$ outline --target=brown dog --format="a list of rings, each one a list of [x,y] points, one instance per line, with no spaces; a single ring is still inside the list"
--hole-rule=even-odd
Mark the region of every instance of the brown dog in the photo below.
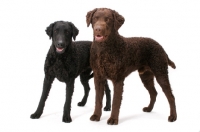
[[[124,18],[115,11],[110,9],[104,8],[99,8],[88,12],[86,18],[87,26],[92,25],[94,36],[94,40],[91,47],[91,53],[90,60],[91,66],[94,72],[94,78],[96,93],[96,102],[94,114],[89,118],[93,121],[99,121],[101,116],[102,100],[104,92],[104,86],[106,79],[110,79],[113,83],[114,87],[114,94],[112,108],[111,116],[106,123],[113,125],[114,124],[118,124],[118,120],[119,112],[120,107],[122,98],[123,86],[124,79],[133,71],[138,70],[141,79],[145,87],[148,91],[150,95],[150,102],[148,106],[143,108],[143,112],[150,112],[153,108],[154,104],[156,100],[157,92],[154,86],[154,76],[161,87],[167,98],[170,106],[170,115],[167,121],[174,122],[177,118],[175,102],[175,99],[172,93],[168,77],[168,65],[175,69],[175,65],[168,57],[162,46],[152,39],[139,37],[126,38],[118,34],[118,30],[124,22]]]

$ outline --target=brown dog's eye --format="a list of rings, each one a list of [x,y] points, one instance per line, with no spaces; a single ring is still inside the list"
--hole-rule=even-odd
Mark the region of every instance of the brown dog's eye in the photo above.
[[[98,17],[94,17],[94,20],[98,20]]]
[[[105,21],[108,22],[109,22],[109,18],[105,18]]]

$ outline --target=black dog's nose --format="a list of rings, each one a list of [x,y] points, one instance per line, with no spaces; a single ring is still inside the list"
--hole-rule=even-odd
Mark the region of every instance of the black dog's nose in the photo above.
[[[59,47],[63,47],[63,44],[64,43],[60,42],[57,44]]]

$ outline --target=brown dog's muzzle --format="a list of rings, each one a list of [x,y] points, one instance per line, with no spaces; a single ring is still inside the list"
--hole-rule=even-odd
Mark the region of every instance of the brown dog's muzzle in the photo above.
[[[108,34],[106,34],[106,24],[104,23],[95,23],[93,30],[94,34],[94,40],[98,42],[102,42],[106,40]]]

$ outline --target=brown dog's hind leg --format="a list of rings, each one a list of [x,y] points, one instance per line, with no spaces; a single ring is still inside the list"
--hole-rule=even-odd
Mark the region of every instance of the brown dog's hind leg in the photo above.
[[[143,84],[144,84],[144,86],[148,91],[150,95],[150,102],[148,106],[149,107],[144,107],[143,110],[145,112],[151,112],[154,106],[154,104],[156,100],[157,92],[154,86],[154,75],[150,70],[146,70],[145,72],[141,74],[141,72],[139,72],[139,75]]]
[[[175,102],[175,99],[171,89],[168,77],[168,76],[167,72],[166,74],[155,74],[157,81],[161,87],[167,98],[170,106],[170,116],[168,117],[168,121],[171,122],[172,122],[176,121],[177,117]]]

